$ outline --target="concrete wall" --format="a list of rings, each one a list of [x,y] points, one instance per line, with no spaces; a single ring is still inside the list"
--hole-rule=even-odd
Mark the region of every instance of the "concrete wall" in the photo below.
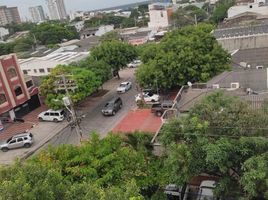
[[[268,34],[265,34],[261,35],[256,35],[239,37],[227,38],[220,38],[216,40],[222,45],[222,46],[225,50],[229,51],[233,51],[239,49],[246,49],[257,48],[268,47]]]

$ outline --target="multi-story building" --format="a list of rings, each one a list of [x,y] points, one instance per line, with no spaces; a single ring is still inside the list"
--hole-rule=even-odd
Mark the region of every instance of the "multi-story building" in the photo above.
[[[31,15],[33,22],[35,22],[36,23],[45,21],[45,16],[44,11],[42,6],[36,6],[34,7],[29,7],[29,11]]]
[[[53,20],[60,20],[67,19],[67,14],[64,2],[64,0],[46,0],[46,4],[47,4],[50,16],[50,19]]]
[[[20,16],[18,10],[18,8],[16,7],[10,7],[4,6],[0,6],[0,25],[6,25],[6,24],[14,22],[15,23],[20,23],[21,21]]]
[[[32,79],[28,76],[25,76],[22,72],[19,65],[15,54],[9,54],[11,55],[1,56],[0,59],[0,117],[9,117],[12,119],[16,118],[20,118],[29,112],[40,106],[40,103],[38,93],[38,88],[34,86]]]
[[[150,20],[148,24],[149,29],[150,28],[157,29],[166,28],[169,26],[170,26],[171,17],[173,12],[173,7],[169,6],[163,4],[163,5],[156,4],[153,4],[149,5],[149,12]]]

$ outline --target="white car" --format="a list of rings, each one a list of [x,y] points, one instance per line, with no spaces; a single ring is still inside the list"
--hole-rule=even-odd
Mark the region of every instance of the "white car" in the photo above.
[[[140,61],[142,60],[135,60],[133,61],[127,65],[129,68],[135,68],[139,66],[139,64],[140,66],[142,62]]]
[[[154,94],[147,92],[143,92],[143,98],[145,102],[158,102],[160,98],[161,97],[157,94]],[[142,96],[141,94],[137,94],[135,97],[135,101],[137,102],[141,100],[142,100]]]
[[[122,82],[117,89],[117,92],[120,93],[124,93],[129,90],[131,89],[132,85],[132,83],[128,81],[126,82]]]
[[[213,191],[216,187],[216,182],[212,180],[206,180],[202,181],[199,187],[198,197],[197,200],[211,200],[215,199],[213,192]]]
[[[63,121],[64,119],[64,110],[56,110],[56,111],[51,109],[46,111],[45,111],[39,114],[38,117],[39,121],[51,121],[56,122]]]

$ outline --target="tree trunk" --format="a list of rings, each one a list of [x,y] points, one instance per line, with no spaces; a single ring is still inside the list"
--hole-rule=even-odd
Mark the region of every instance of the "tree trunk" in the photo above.
[[[117,71],[116,74],[118,78],[119,80],[120,78],[119,71]]]

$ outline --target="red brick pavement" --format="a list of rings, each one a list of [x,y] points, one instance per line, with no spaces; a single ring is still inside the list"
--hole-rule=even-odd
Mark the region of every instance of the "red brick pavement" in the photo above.
[[[126,115],[122,121],[118,123],[112,131],[114,133],[129,133],[137,131],[141,131],[154,133],[157,132],[160,127],[162,123],[161,118],[156,116],[152,113],[150,109],[141,109],[143,110],[139,110],[131,111]]]
[[[39,113],[48,109],[45,105],[42,105],[42,106],[36,109],[25,116],[23,118],[25,122],[23,123],[16,122],[4,124],[5,129],[4,130],[0,132],[0,140],[3,140],[8,138],[18,133],[28,130],[39,123],[37,117]]]

